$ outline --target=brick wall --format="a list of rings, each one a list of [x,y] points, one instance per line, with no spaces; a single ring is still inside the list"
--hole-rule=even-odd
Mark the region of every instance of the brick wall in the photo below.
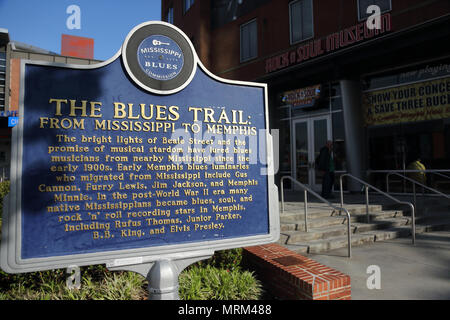
[[[243,255],[244,263],[249,267],[255,271],[258,277],[264,284],[269,293],[278,298],[288,300],[351,300],[351,285],[350,276],[344,274],[336,270],[321,264],[313,260],[291,251],[277,244],[266,245],[244,248]]]
[[[20,59],[12,59],[14,58],[10,59],[10,94],[9,109],[7,110],[13,110],[17,111],[19,110],[20,78],[20,63],[21,65]],[[8,105],[8,102],[5,103]]]

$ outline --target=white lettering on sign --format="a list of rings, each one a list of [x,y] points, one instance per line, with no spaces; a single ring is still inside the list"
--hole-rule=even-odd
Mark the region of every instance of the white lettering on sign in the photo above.
[[[81,10],[79,6],[75,5],[71,5],[67,7],[66,12],[66,13],[71,15],[67,18],[66,23],[67,28],[71,30],[76,29],[81,29]]]

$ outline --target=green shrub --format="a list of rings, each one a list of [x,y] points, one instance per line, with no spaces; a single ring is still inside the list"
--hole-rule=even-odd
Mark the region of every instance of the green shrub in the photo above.
[[[3,197],[9,193],[10,187],[10,181],[2,181],[4,182],[0,182],[0,200],[3,200]]]
[[[146,279],[138,274],[131,272],[108,272],[104,266],[90,266],[81,268],[81,288],[72,290],[68,289],[66,285],[66,280],[68,276],[64,269],[50,271],[36,272],[24,274],[10,275],[0,271],[0,300],[109,300],[141,300],[147,298]]]
[[[181,273],[179,280],[180,288],[179,292],[181,300],[255,300],[259,299],[262,293],[261,285],[254,277],[250,271],[220,269],[207,265],[203,267],[195,265]]]
[[[66,280],[68,276],[64,269],[22,274],[7,274],[0,270],[0,300],[142,300],[148,298],[147,280],[140,275],[132,272],[110,272],[103,266],[91,266],[81,268],[81,289],[69,290],[66,286]],[[179,278],[179,289],[180,299],[185,300],[255,300],[260,299],[262,292],[261,286],[250,271],[218,269],[209,265],[202,266],[194,265],[183,271]]]
[[[220,251],[216,251],[214,255],[209,259],[198,262],[196,265],[200,266],[204,266],[208,265],[217,268],[221,269],[234,270],[241,270],[242,254],[242,248],[235,248],[237,249],[224,250]]]
[[[1,220],[3,209],[3,197],[9,193],[10,187],[10,181],[2,181],[4,182],[0,182],[0,233],[1,235],[2,218]]]

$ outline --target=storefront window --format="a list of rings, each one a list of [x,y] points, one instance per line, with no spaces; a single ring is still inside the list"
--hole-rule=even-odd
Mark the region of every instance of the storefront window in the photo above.
[[[415,160],[414,158],[419,157],[426,163],[428,168],[433,169],[447,169],[449,163],[450,147],[450,143],[446,138],[449,134],[450,126],[449,119],[444,120],[426,121],[397,125],[369,128],[370,165],[370,169],[377,170],[401,170],[406,169],[409,163]]]
[[[338,111],[343,109],[342,98],[342,97],[338,96],[340,97],[333,97],[329,99],[330,103],[331,111]]]
[[[450,168],[450,119],[440,119],[442,120],[427,121],[369,128],[369,168],[372,170],[404,170],[410,168],[411,163],[418,159],[429,170],[446,170]],[[446,188],[450,187],[450,180],[439,175],[430,173],[428,175],[427,184],[432,187],[436,187],[440,188],[446,184]],[[374,178],[381,188],[384,182],[382,177]],[[398,183],[393,190],[405,187]]]
[[[362,105],[367,130],[368,148],[367,158],[371,182],[384,189],[386,185],[386,171],[411,169],[412,162],[418,159],[429,170],[450,170],[450,110],[448,106],[450,99],[450,61],[448,60],[408,68],[363,79],[363,85],[367,90],[363,90]],[[438,173],[427,173],[426,185],[445,192],[450,192],[450,178],[446,178]],[[412,192],[412,185],[399,179],[396,184],[394,179],[390,184],[390,191]],[[444,174],[450,176],[449,172]]]

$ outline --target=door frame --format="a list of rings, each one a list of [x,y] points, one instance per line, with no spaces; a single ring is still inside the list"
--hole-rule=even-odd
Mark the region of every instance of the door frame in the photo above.
[[[299,123],[305,122],[307,126],[307,130],[308,152],[308,182],[307,186],[315,191],[320,191],[321,187],[321,184],[317,184],[316,180],[315,159],[318,154],[320,150],[315,150],[314,121],[321,120],[327,120],[327,140],[332,140],[332,126],[331,117],[330,113],[325,115],[318,115],[313,117],[293,119],[292,121],[291,148],[291,153],[292,157],[291,162],[293,165],[292,176],[295,180],[297,176],[296,142],[296,124]]]

